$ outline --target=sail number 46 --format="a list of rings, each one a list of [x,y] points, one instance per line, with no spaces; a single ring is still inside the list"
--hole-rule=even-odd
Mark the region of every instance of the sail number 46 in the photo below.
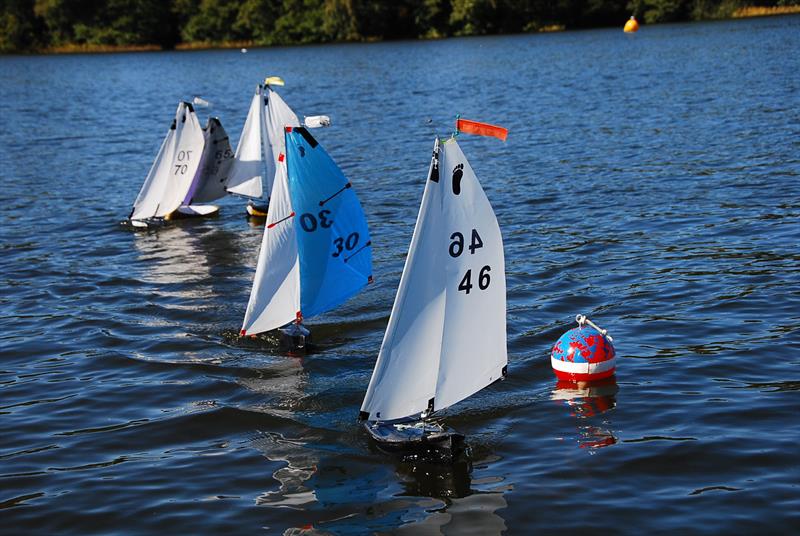
[[[451,242],[448,250],[451,257],[456,258],[460,256],[464,251],[465,247],[465,239],[463,234],[459,232],[455,232],[450,235]],[[489,265],[485,265],[480,271],[477,278],[477,282],[479,290],[486,290],[490,284],[491,280],[490,274],[491,268]],[[470,238],[470,242],[466,249],[468,249],[470,254],[474,254],[477,249],[483,247],[483,242],[479,234],[476,229],[472,229]],[[473,287],[471,269],[468,269],[459,283],[458,290],[469,294]]]
[[[452,241],[449,247],[449,253],[451,257],[456,258],[460,256],[464,249],[464,237],[462,233],[458,232],[453,232],[450,237]],[[483,247],[483,242],[476,229],[472,229],[470,244],[468,247],[470,254],[474,254],[476,249]]]

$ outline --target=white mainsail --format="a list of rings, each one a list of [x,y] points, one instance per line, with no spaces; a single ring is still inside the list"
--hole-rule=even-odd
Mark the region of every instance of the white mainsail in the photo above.
[[[203,131],[191,104],[182,101],[178,107],[172,124],[134,204],[130,219],[137,220],[166,216],[178,208],[190,189],[200,163],[204,145]]]
[[[283,151],[283,127],[288,126],[300,126],[296,115],[275,91],[267,86],[259,85],[253,98],[236,151],[228,180],[227,190],[232,193],[254,198],[262,197],[265,186],[267,194],[271,195],[276,174],[279,168],[277,164],[280,155]]]
[[[190,192],[184,202],[185,204],[210,202],[223,197],[227,194],[226,188],[228,176],[233,159],[233,154],[227,133],[218,118],[210,117],[204,130],[205,146],[197,176]]]
[[[235,154],[228,181],[227,190],[232,193],[254,198],[262,197],[262,175],[263,171],[262,148],[262,140],[264,136],[264,107],[262,89],[259,84],[253,97]]]
[[[466,398],[502,377],[507,361],[506,336],[506,295],[503,244],[499,226],[490,204],[477,178],[455,140],[451,138],[440,145],[437,139],[419,213],[394,305],[376,364],[361,410],[369,420],[389,421],[417,416],[423,412],[442,409]]]

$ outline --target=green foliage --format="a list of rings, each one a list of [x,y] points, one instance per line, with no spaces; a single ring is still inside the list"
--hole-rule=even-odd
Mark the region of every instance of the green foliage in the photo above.
[[[795,0],[369,0],[0,0],[0,52],[30,51],[45,47],[81,44],[122,46],[156,44],[168,49],[178,43],[218,43],[245,41],[263,45],[412,38],[437,38],[455,35],[472,35],[535,31],[551,26],[572,28],[623,24],[631,14],[648,23],[728,17],[742,5],[772,6],[794,4]]]
[[[1,3],[3,8],[0,12],[0,53],[31,50],[37,47],[38,41],[37,28],[40,24],[34,13],[32,2],[21,0],[6,0]]]
[[[239,40],[245,37],[241,31],[241,27],[236,24],[238,20],[241,2],[234,0],[202,0],[196,7],[195,14],[189,18],[180,30],[181,39],[186,42],[222,42],[232,40]]]

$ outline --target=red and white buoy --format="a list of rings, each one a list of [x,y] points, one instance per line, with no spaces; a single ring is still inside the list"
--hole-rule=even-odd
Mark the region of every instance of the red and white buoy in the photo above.
[[[613,376],[615,372],[616,356],[612,337],[603,329],[596,325],[584,315],[577,315],[576,320],[579,326],[570,330],[563,334],[554,345],[551,354],[551,364],[558,379],[572,382],[593,381]]]

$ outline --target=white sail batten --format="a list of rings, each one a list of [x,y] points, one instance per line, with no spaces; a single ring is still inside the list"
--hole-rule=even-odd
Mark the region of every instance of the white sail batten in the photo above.
[[[173,124],[170,128],[151,169],[135,201],[131,219],[138,220],[166,216],[178,208],[186,196],[197,173],[204,147],[203,130],[190,104],[181,102],[178,106]]]
[[[262,158],[262,143],[267,143],[263,138],[264,132],[265,110],[264,98],[261,86],[258,86],[252,100],[248,113],[237,147],[231,167],[228,179],[227,188],[228,192],[252,198],[260,198],[263,192],[262,187],[262,176],[264,165]]]
[[[421,413],[427,409],[430,399],[434,398],[439,365],[444,319],[446,295],[441,249],[447,249],[441,219],[442,189],[439,180],[438,157],[439,145],[437,139],[416,223],[398,290],[376,364],[361,410],[368,413],[371,420],[394,420]]]
[[[291,203],[285,160],[276,162],[277,171],[271,197],[270,206],[260,249],[256,272],[242,328],[242,335],[254,334],[278,328],[296,319],[297,314],[300,310],[300,275],[298,249],[296,235],[295,216]]]
[[[387,421],[412,417],[430,409],[440,410],[468,397],[501,377],[507,363],[505,274],[502,238],[494,212],[474,173],[455,140],[451,139],[435,147],[434,156],[406,262],[386,332],[362,408],[370,420]]]

